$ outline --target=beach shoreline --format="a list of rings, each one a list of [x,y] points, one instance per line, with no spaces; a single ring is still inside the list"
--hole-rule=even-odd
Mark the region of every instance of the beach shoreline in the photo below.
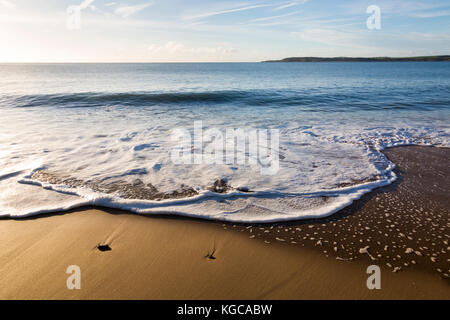
[[[246,225],[168,216],[144,216],[107,208],[81,208],[62,213],[49,214],[19,219],[0,219],[0,299],[450,299],[448,250],[450,215],[448,170],[449,148],[407,146],[387,149],[385,153],[397,166],[395,171],[399,178],[391,185],[374,190],[344,209],[326,218],[279,223]],[[381,290],[369,290],[365,284],[369,275],[365,272],[369,265],[379,265],[381,269]],[[69,275],[65,272],[69,265],[78,265],[81,270],[81,290],[69,290],[65,284]],[[96,248],[100,244],[107,244],[112,249],[103,253]]]

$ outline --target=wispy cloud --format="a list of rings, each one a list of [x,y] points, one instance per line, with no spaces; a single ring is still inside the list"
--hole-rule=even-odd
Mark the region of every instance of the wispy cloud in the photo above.
[[[141,5],[127,6],[117,8],[114,12],[115,14],[120,16],[124,18],[127,18],[148,7],[153,4],[151,3],[151,1],[150,3],[140,4]]]
[[[442,11],[431,12],[423,13],[416,13],[412,14],[413,17],[424,18],[432,18],[437,17],[450,16],[450,10],[444,10]]]
[[[237,51],[236,49],[229,47],[218,46],[214,47],[192,47],[186,46],[182,43],[173,41],[170,41],[162,45],[153,45],[149,46],[148,50],[153,54],[198,54],[221,55],[226,55],[236,53]]]
[[[84,0],[79,6],[80,9],[85,9],[91,6],[92,4],[95,0]]]
[[[15,7],[15,4],[7,0],[0,0],[0,5],[5,7],[7,8],[11,8]]]
[[[237,12],[245,11],[264,7],[269,7],[274,5],[272,4],[261,4],[257,5],[254,5],[239,7],[232,8],[218,11],[209,12],[193,16],[185,17],[186,20],[191,20],[209,17],[219,15]]]
[[[77,6],[80,11],[88,8],[95,12],[99,13],[103,13],[103,11],[99,9],[99,8],[94,5],[93,4],[95,0],[84,0]]]
[[[292,1],[281,4],[271,3],[264,3],[235,7],[202,13],[197,15],[185,16],[182,20],[197,20],[214,16],[227,14],[246,11],[258,9],[263,8],[272,8],[271,10],[277,11],[280,10],[303,4],[310,0],[298,0],[296,1]],[[264,17],[256,19],[250,20],[253,22],[270,20],[287,16],[293,15],[299,11],[291,12],[285,15],[281,15],[268,17]]]
[[[334,29],[318,28],[313,29],[309,29],[299,32],[292,32],[291,34],[302,39],[302,40],[315,42],[323,44],[332,45],[346,45],[353,42],[359,38],[358,34],[352,32],[348,32],[340,31]]]
[[[249,22],[257,22],[273,20],[290,16],[294,15],[302,11],[294,11],[286,14],[276,15],[267,17],[263,17],[250,20]]]
[[[276,11],[281,10],[295,6],[303,4],[309,1],[310,0],[301,0],[297,1],[294,1],[288,2],[279,6],[273,9]]]
[[[406,38],[412,41],[420,41],[418,42],[425,41],[432,41],[444,43],[449,43],[450,39],[450,33],[441,33],[443,32],[438,33],[434,33],[416,32],[411,32],[406,35],[403,36]]]

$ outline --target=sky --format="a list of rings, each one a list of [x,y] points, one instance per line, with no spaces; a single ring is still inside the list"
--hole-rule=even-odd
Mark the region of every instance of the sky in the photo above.
[[[435,55],[450,54],[450,0],[407,1],[403,0],[279,0],[270,1],[256,0],[231,0],[226,1],[202,0],[0,0],[0,62],[235,62],[257,61],[297,56],[318,56],[323,57],[350,56],[354,57]],[[367,12],[368,6],[379,7],[379,28],[368,28],[367,21],[375,12]]]

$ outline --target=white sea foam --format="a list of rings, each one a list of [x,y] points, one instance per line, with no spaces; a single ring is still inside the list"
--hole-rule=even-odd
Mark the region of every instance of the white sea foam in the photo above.
[[[171,162],[170,153],[174,143],[170,138],[170,129],[180,124],[189,129],[189,123],[176,117],[154,118],[144,115],[119,115],[103,110],[83,114],[53,111],[51,116],[44,111],[38,113],[16,109],[4,111],[10,121],[3,121],[1,129],[2,147],[0,154],[3,167],[0,173],[0,187],[3,191],[0,197],[0,215],[5,216],[27,216],[70,209],[81,206],[90,205],[124,209],[141,214],[172,214],[218,220],[248,222],[267,222],[327,216],[346,206],[374,188],[388,184],[395,180],[393,166],[380,151],[385,147],[404,144],[427,144],[448,146],[449,130],[444,126],[433,122],[433,127],[413,126],[409,118],[409,126],[400,127],[401,122],[386,126],[382,120],[365,125],[362,119],[341,124],[343,129],[337,128],[337,122],[308,121],[309,125],[291,121],[275,127],[280,130],[280,168],[278,174],[271,176],[261,175],[259,169],[248,165],[212,165],[206,164],[178,165]],[[55,174],[88,182],[109,183],[116,181],[124,181],[130,183],[137,179],[151,184],[161,191],[168,192],[179,189],[182,185],[192,187],[200,194],[189,198],[154,201],[123,198],[119,193],[106,194],[81,186],[52,184],[32,179],[32,173],[38,170],[46,170]],[[224,195],[207,190],[217,178],[225,178],[234,189]],[[229,123],[215,123],[210,119],[206,119],[205,126],[223,129],[230,125],[249,126],[245,121]],[[243,187],[250,189],[251,193],[235,190]],[[25,119],[26,113],[33,116]],[[52,116],[55,121],[47,121]]]
[[[165,213],[230,221],[273,221],[326,216],[349,204],[374,188],[394,181],[393,165],[381,152],[385,147],[410,144],[450,146],[449,109],[450,64],[444,63],[284,64],[183,64],[1,65],[0,73],[0,215],[20,217],[90,205],[120,208],[143,214]],[[260,168],[244,164],[212,165],[205,163],[190,165],[177,165],[171,161],[170,153],[176,143],[170,139],[173,128],[193,129],[194,121],[202,120],[204,129],[215,128],[224,132],[227,128],[258,129],[278,129],[280,134],[280,168],[276,175],[261,175]],[[190,198],[155,201],[130,199],[119,193],[102,193],[89,187],[93,185],[110,185],[118,181],[132,185],[138,178],[144,185],[151,184],[161,192],[170,192],[187,187],[194,188],[199,194]],[[226,195],[209,191],[214,181],[225,177],[232,188]],[[61,179],[54,180],[54,184],[33,179],[33,172],[44,170]],[[236,189],[245,187],[253,192],[241,192]]]

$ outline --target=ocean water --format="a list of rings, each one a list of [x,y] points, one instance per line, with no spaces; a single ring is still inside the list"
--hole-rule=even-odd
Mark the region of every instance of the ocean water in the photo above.
[[[374,188],[392,183],[396,178],[393,164],[381,152],[388,146],[415,144],[450,147],[450,62],[375,63],[224,63],[146,64],[0,64],[0,216],[26,216],[90,205],[120,208],[143,214],[173,214],[227,221],[256,222],[288,220],[327,216],[346,206]],[[201,156],[207,148],[216,145],[204,137],[205,132],[216,132],[221,146],[231,141],[226,131],[235,129],[250,137],[252,132],[267,132],[268,139],[250,140],[244,149],[236,143],[236,153],[247,155],[244,162],[235,160],[212,163]],[[184,160],[200,155],[194,163],[179,161],[172,156],[181,142],[174,135],[177,131],[192,134]],[[228,189],[220,194],[213,187],[218,178],[226,181]],[[252,145],[259,150],[255,158],[248,149]],[[203,133],[194,136],[195,127],[200,125]],[[264,165],[277,169],[264,174]]]

